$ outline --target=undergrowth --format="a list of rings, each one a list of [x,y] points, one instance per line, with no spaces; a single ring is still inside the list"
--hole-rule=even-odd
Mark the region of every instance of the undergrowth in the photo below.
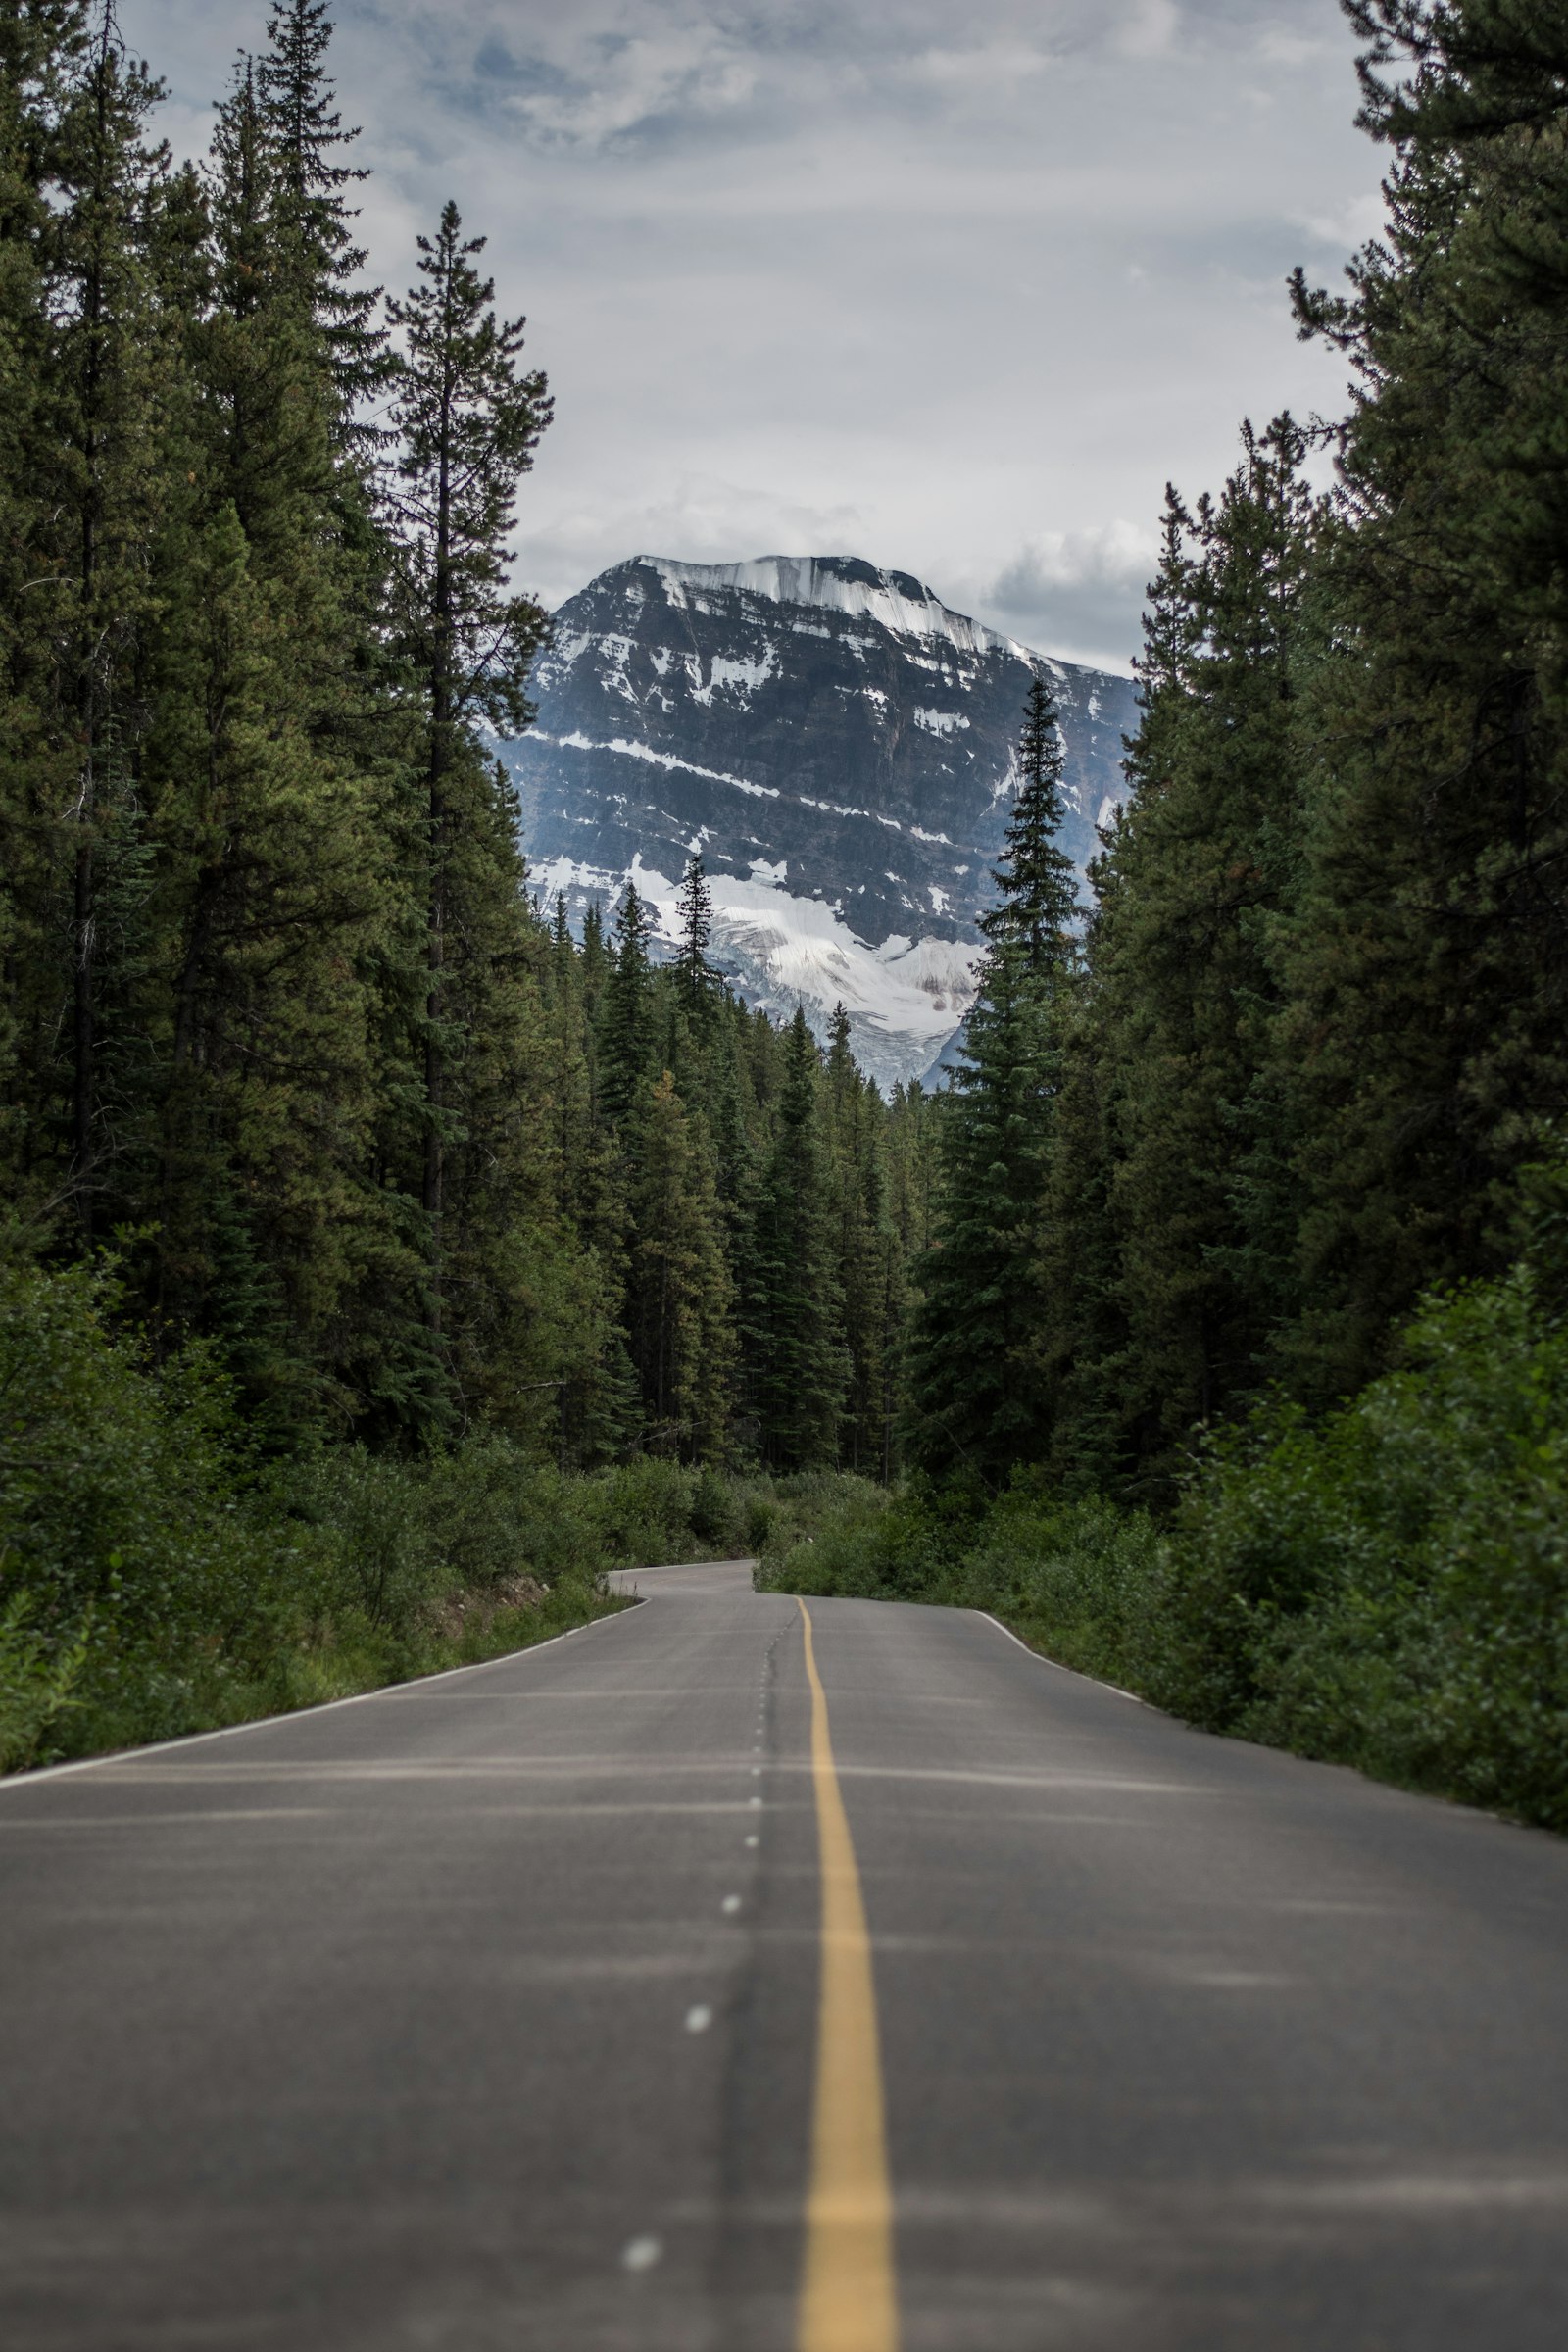
[[[169,1738],[339,1697],[527,1645],[627,1605],[606,1584],[609,1570],[665,1560],[740,1556],[811,1526],[855,1482],[729,1477],[647,1456],[592,1474],[564,1473],[498,1437],[478,1434],[452,1451],[406,1459],[325,1442],[277,1461],[255,1451],[219,1364],[199,1348],[161,1362],[122,1318],[112,1271],[0,1268],[0,1770]]]
[[[1064,1499],[1022,1471],[1000,1498],[914,1485],[891,1497],[858,1496],[826,1518],[812,1541],[772,1542],[759,1573],[771,1590],[914,1599],[986,1608],[1060,1662],[1129,1688],[1200,1726],[1355,1766],[1374,1775],[1568,1831],[1568,1330],[1558,1282],[1529,1256],[1504,1279],[1430,1299],[1405,1334],[1400,1367],[1320,1419],[1274,1400],[1197,1456],[1178,1509],[1164,1524],[1100,1496]]]

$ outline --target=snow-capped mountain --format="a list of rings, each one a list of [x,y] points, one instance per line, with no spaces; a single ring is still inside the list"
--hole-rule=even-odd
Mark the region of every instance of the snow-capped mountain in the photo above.
[[[714,901],[713,957],[749,1001],[786,1014],[801,1001],[820,1033],[837,1000],[847,1005],[860,1061],[884,1085],[925,1072],[941,1055],[972,1001],[980,932],[1015,781],[1013,749],[1032,674],[1044,671],[1061,712],[1069,810],[1063,845],[1082,865],[1122,790],[1121,739],[1136,723],[1132,681],[1043,657],[949,609],[919,580],[850,558],[775,558],[705,566],[643,555],[604,572],[557,612],[555,644],[534,671],[537,727],[503,753],[519,785],[533,882],[549,902],[562,890],[575,915],[596,896],[609,908],[630,875],[673,939],[676,890],[689,854],[701,850]]]

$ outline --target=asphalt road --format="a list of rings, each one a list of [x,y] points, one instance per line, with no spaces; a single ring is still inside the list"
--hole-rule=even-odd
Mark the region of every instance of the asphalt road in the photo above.
[[[834,2159],[890,2171],[903,2352],[1517,2352],[1568,2343],[1568,1843],[1189,1729],[1031,1657],[980,1616],[851,1602],[809,1603],[824,1717],[815,1745],[802,1609],[723,1566],[641,1574],[649,1604],[540,1650],[351,1704],[0,1788],[0,2341],[21,2352],[859,2352],[858,2323],[800,2316],[808,2187]],[[820,1858],[839,1797],[859,1872],[841,1854],[825,1967]],[[856,1903],[863,1901],[871,1966],[857,1977]]]

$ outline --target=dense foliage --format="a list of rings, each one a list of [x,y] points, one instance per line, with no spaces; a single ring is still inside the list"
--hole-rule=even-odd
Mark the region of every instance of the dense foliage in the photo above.
[[[733,1557],[799,1537],[859,1491],[861,1482],[836,1473],[734,1476],[643,1454],[592,1474],[563,1470],[493,1431],[413,1455],[316,1439],[281,1455],[267,1450],[210,1342],[157,1356],[127,1323],[112,1267],[10,1268],[0,1279],[0,1766],[163,1737],[337,1696],[541,1641],[622,1605],[605,1587],[605,1570],[668,1558]]]
[[[1393,148],[1388,233],[1356,258],[1344,296],[1293,287],[1301,331],[1337,344],[1356,370],[1354,407],[1341,426],[1245,428],[1240,466],[1217,497],[1170,498],[1140,664],[1143,722],[1129,753],[1130,793],[1092,874],[1097,900],[1077,950],[1054,953],[1046,988],[1024,986],[1006,937],[1007,881],[965,1072],[944,1124],[943,1173],[916,1334],[911,1451],[939,1479],[793,1559],[788,1573],[831,1588],[990,1598],[1073,1660],[1151,1691],[1205,1723],[1283,1740],[1568,1825],[1561,1431],[1568,1398],[1549,1245],[1517,1255],[1524,1202],[1555,1184],[1568,1093],[1568,6],[1548,0],[1345,0],[1363,44],[1363,126]],[[1331,491],[1308,486],[1315,445],[1337,460]]]
[[[1024,1470],[1001,1496],[915,1485],[894,1498],[874,1488],[845,1495],[804,1543],[773,1533],[763,1579],[780,1590],[936,1601],[990,1610],[1059,1661],[1143,1694],[1207,1728],[1275,1743],[1568,1830],[1568,1347],[1561,1286],[1529,1257],[1506,1276],[1429,1303],[1406,1330],[1402,1364],[1322,1417],[1278,1398],[1210,1442],[1163,1518],[1094,1494],[1068,1500],[1055,1483]]]
[[[992,1605],[1058,1654],[1195,1717],[1566,1824],[1562,1198],[1568,1089],[1568,0],[1345,0],[1363,46],[1364,127],[1391,147],[1389,226],[1334,296],[1295,282],[1299,328],[1342,349],[1358,380],[1343,424],[1246,426],[1238,467],[1216,496],[1169,497],[1140,666],[1143,719],[1086,909],[1059,848],[1060,747],[1045,679],[1021,715],[1018,783],[964,1065],[946,1095],[880,1097],[855,1066],[842,1014],[827,1045],[744,1008],[713,972],[702,861],[685,873],[673,955],[631,888],[573,941],[563,908],[535,905],[492,731],[527,724],[527,670],[550,623],[509,576],[517,497],[552,407],[452,205],[418,246],[413,290],[388,305],[365,289],[322,0],[277,0],[200,166],[176,167],[154,135],[159,89],[88,0],[0,0],[0,1737],[11,1759],[292,1703],[593,1613],[608,1561],[760,1545],[775,1581]]]
[[[698,1466],[888,1470],[910,1257],[924,1244],[932,1116],[916,1090],[886,1105],[854,1064],[843,1020],[830,1049],[747,1011],[712,974],[701,864],[685,879],[680,956],[662,962],[634,893],[578,944],[530,892],[514,798],[492,743],[528,723],[527,672],[550,622],[509,576],[518,496],[552,407],[453,204],[417,244],[412,291],[389,303],[366,287],[352,203],[360,171],[328,78],[325,0],[273,0],[260,56],[240,57],[206,159],[180,167],[156,137],[160,85],[128,55],[102,0],[0,0],[0,1268],[15,1328],[0,1589],[10,1683],[49,1713],[53,1675],[78,1707],[51,1738],[117,1733],[110,1653],[143,1730],[233,1705],[241,1683],[281,1690],[318,1626],[344,1623],[342,1544],[298,1529],[376,1523],[368,1625],[417,1585],[437,1604],[458,1573],[445,1532],[503,1491],[534,1530],[548,1483],[658,1458],[691,1490]],[[210,1699],[193,1699],[190,1642],[206,1629]],[[36,1386],[58,1332],[62,1387]]]

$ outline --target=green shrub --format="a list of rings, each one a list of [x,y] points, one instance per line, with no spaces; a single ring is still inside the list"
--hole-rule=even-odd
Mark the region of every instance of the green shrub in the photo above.
[[[737,1553],[753,1539],[796,1538],[851,1494],[874,1494],[858,1480],[732,1478],[650,1456],[587,1475],[564,1473],[501,1436],[480,1430],[456,1448],[408,1459],[319,1443],[282,1461],[255,1458],[220,1367],[200,1348],[161,1362],[125,1322],[112,1270],[54,1272],[0,1267],[0,1768],[163,1738],[338,1696],[529,1642],[620,1605],[604,1585],[607,1568]]]
[[[1568,1288],[1526,1262],[1505,1280],[1429,1301],[1406,1334],[1403,1366],[1315,1424],[1297,1407],[1273,1401],[1206,1448],[1169,1527],[1100,1497],[1064,1501],[1025,1472],[996,1500],[913,1484],[895,1495],[849,1490],[821,1516],[810,1540],[770,1532],[760,1578],[773,1589],[986,1607],[1058,1661],[1139,1691],[1198,1723],[1568,1828]]]
[[[90,1619],[65,1640],[50,1640],[37,1628],[31,1595],[18,1591],[0,1606],[0,1772],[28,1760],[55,1720],[74,1703],[73,1694],[86,1655]]]
[[[1179,1696],[1195,1719],[1568,1828],[1568,1337],[1542,1309],[1533,1271],[1523,1266],[1507,1279],[1429,1303],[1406,1335],[1406,1364],[1314,1427],[1293,1411],[1266,1415],[1208,1462],[1180,1514],[1184,1575],[1173,1633]]]

